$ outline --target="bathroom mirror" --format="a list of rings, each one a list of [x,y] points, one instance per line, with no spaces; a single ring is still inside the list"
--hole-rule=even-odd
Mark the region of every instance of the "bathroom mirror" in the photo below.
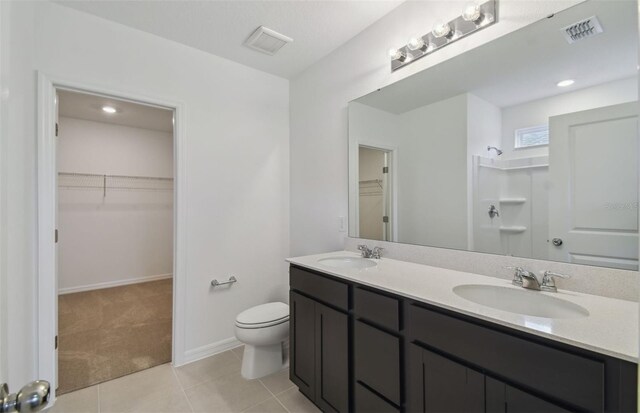
[[[349,103],[349,236],[355,237],[632,270],[638,270],[638,37],[636,1],[590,1],[577,5],[360,98]],[[571,38],[566,27],[590,28],[580,36]]]

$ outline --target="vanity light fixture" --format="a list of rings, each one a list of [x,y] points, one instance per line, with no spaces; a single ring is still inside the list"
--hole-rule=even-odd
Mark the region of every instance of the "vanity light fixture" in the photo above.
[[[557,84],[558,87],[566,87],[570,86],[576,82],[572,79],[567,79],[559,82]]]
[[[497,22],[497,4],[498,0],[490,0],[482,3],[481,1],[466,4],[460,16],[448,22],[436,22],[431,30],[428,34],[411,38],[406,45],[400,48],[394,48],[389,51],[389,55],[391,60],[391,71],[394,71],[451,43],[461,38],[493,24]]]
[[[103,106],[102,109],[105,112],[109,114],[113,114],[117,112],[117,109],[111,106]]]

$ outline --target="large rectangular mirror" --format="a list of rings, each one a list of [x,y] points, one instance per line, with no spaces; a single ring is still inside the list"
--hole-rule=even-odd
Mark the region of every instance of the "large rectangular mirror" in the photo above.
[[[624,269],[638,270],[638,42],[637,5],[635,1],[590,1],[586,1],[349,103],[349,236]],[[579,39],[571,39],[564,28],[586,22],[594,29]]]

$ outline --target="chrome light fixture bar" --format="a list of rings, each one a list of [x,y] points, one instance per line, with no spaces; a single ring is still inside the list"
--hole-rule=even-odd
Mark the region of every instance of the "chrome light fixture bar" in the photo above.
[[[476,32],[484,28],[491,26],[497,22],[497,0],[490,0],[483,3],[477,2],[468,3],[464,8],[462,14],[458,17],[448,22],[436,22],[431,32],[420,37],[416,37],[409,40],[408,44],[398,49],[393,49],[389,50],[389,56],[391,60],[391,72],[397,70],[443,47],[456,41],[461,38]]]

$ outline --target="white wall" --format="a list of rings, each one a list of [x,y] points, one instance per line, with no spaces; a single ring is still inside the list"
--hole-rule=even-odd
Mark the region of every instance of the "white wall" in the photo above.
[[[338,217],[348,215],[347,160],[347,102],[512,31],[520,28],[579,2],[578,0],[532,1],[502,0],[500,4],[500,22],[391,74],[387,49],[405,44],[409,37],[428,32],[437,19],[447,20],[460,13],[465,2],[438,1],[406,2],[297,77],[291,81],[290,103],[291,111],[291,255],[300,255],[340,249],[344,246],[344,233],[339,231]]]
[[[636,77],[632,77],[577,90],[546,98],[528,102],[502,109],[502,148],[504,152],[501,158],[516,158],[548,155],[548,147],[542,147],[514,150],[515,129],[548,124],[549,117],[569,113],[634,101],[638,100],[638,82]]]
[[[467,94],[463,94],[412,110],[401,115],[403,150],[399,152],[399,159],[397,168],[398,178],[398,240],[405,243],[467,249]]]
[[[10,111],[8,131],[2,150],[7,152],[7,185],[1,189],[12,195],[7,200],[6,218],[9,243],[5,244],[8,280],[8,327],[12,332],[8,340],[9,379],[14,387],[35,378],[36,246],[36,112],[36,70],[74,81],[163,100],[183,102],[185,110],[186,204],[187,225],[185,290],[186,306],[184,330],[174,332],[184,340],[186,353],[178,356],[189,359],[204,355],[233,339],[235,315],[250,306],[272,300],[286,300],[287,270],[284,259],[288,254],[289,110],[287,81],[203,52],[48,2],[2,2],[0,6],[9,16],[10,28],[2,27],[3,52],[12,53],[8,76],[3,72],[3,103]],[[215,291],[210,288],[211,278],[225,279],[232,274],[238,278],[238,283],[228,290]],[[10,36],[10,42],[4,43],[5,35]],[[323,163],[321,173],[329,169]]]
[[[61,293],[118,285],[123,283],[170,275],[173,271],[173,194],[171,190],[152,191],[130,190],[107,190],[106,196],[98,189],[61,188],[58,192],[58,286]],[[66,117],[59,117],[58,160],[58,171],[63,172],[173,178],[173,133],[164,132]]]

